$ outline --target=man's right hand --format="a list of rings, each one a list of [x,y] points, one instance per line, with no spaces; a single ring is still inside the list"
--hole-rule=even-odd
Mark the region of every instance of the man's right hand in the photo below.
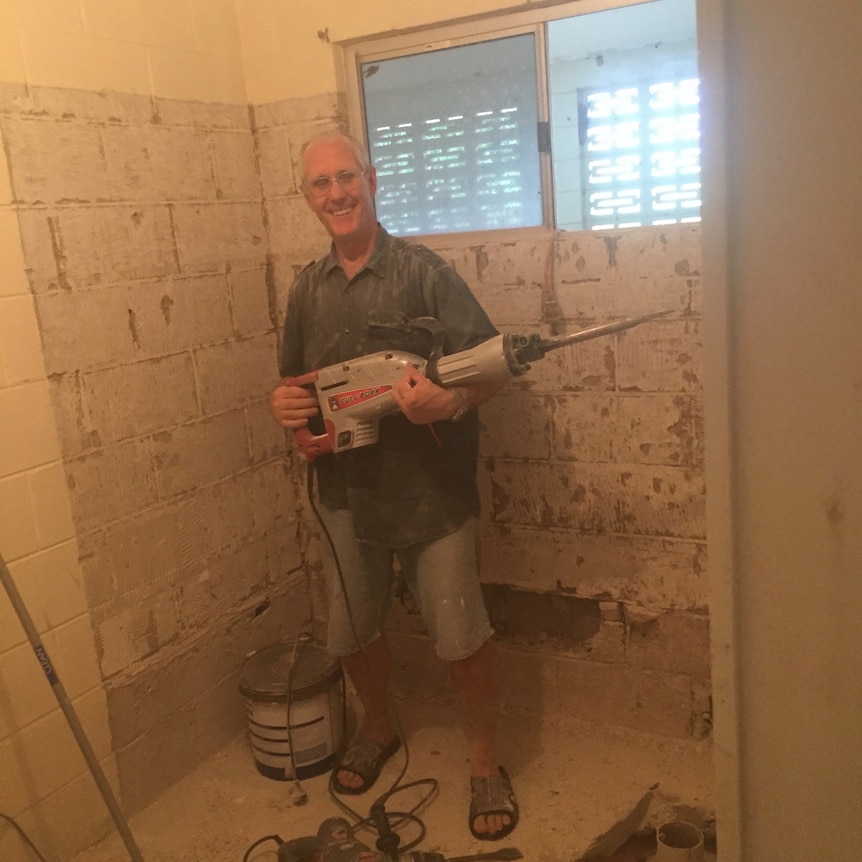
[[[310,418],[319,413],[318,403],[314,394],[305,388],[289,384],[285,380],[271,393],[269,402],[272,414],[277,422],[286,429],[295,429],[305,426]]]

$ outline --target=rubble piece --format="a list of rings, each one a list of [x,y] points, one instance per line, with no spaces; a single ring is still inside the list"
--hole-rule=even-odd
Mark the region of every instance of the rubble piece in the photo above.
[[[607,858],[618,849],[640,829],[646,817],[658,786],[656,783],[640,799],[629,814],[617,822],[604,833],[595,839],[578,862],[587,862],[587,860]]]

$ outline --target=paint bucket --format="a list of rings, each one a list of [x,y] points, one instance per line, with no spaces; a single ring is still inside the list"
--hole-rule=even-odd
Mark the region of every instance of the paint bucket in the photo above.
[[[704,843],[702,831],[692,824],[684,821],[672,821],[657,827],[657,851],[653,862],[701,862],[704,858]]]
[[[250,654],[243,667],[238,687],[246,699],[249,741],[258,771],[266,777],[277,780],[289,780],[294,777],[302,779],[318,775],[332,768],[343,737],[344,713],[343,676],[339,660],[330,656],[305,634],[294,642],[281,643]]]

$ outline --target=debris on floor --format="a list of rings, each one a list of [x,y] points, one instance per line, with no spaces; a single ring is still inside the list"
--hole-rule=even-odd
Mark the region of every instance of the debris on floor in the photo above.
[[[573,862],[589,857],[628,862],[653,858],[656,826],[674,818],[713,820],[711,796],[712,774],[710,741],[659,737],[621,728],[576,721],[541,722],[503,716],[500,728],[500,748],[520,805],[520,825],[501,843],[518,848],[528,862]],[[242,862],[251,845],[269,835],[282,841],[314,833],[325,819],[345,814],[328,793],[328,774],[301,780],[300,792],[307,795],[307,803],[297,806],[294,783],[275,781],[258,773],[246,739],[239,737],[143,811],[130,817],[129,824],[146,862]],[[433,778],[438,792],[420,812],[423,832],[404,837],[402,848],[414,837],[422,838],[416,849],[452,857],[488,851],[493,845],[474,839],[469,830],[469,770],[466,741],[455,705],[434,700],[433,709],[419,697],[397,706],[408,743],[386,765],[373,791],[349,800],[359,818],[369,816],[372,803],[396,784]],[[110,835],[103,841],[69,862],[127,862],[119,835]],[[278,845],[275,839],[261,842],[248,856],[248,862],[276,862]],[[358,840],[373,847],[376,837],[370,830],[357,828]]]
[[[621,847],[636,833],[641,829],[654,797],[658,785],[654,785],[640,799],[628,814],[621,819],[616,821],[608,830],[594,840],[583,855],[582,860],[606,859]]]

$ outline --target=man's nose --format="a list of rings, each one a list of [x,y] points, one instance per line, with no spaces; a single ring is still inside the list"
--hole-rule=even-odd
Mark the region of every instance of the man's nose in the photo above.
[[[337,179],[334,177],[327,191],[327,195],[328,199],[338,201],[348,196],[348,194]]]

